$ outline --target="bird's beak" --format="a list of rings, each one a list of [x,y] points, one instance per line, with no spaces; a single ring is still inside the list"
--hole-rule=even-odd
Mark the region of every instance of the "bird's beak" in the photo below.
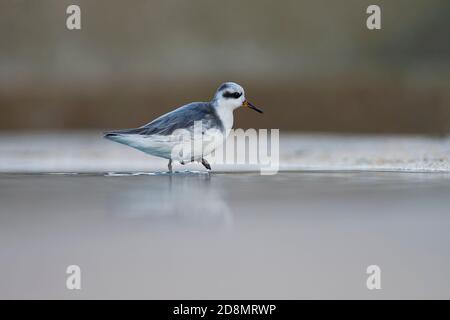
[[[246,107],[250,108],[260,113],[263,113],[263,111],[252,104],[246,100],[243,102],[243,106]]]

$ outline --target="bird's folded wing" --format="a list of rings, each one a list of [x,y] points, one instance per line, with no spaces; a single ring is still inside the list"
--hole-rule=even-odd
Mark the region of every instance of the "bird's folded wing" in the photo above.
[[[207,103],[191,103],[166,114],[143,126],[138,128],[119,130],[107,132],[105,134],[106,136],[111,135],[133,134],[144,135],[171,135],[175,130],[180,129],[192,130],[196,121],[201,121],[203,126],[207,129],[214,127],[222,130],[222,123],[212,107]]]

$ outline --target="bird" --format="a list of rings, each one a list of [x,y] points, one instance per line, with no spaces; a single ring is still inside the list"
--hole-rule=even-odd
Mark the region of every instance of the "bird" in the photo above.
[[[205,158],[225,141],[231,130],[234,122],[233,111],[240,107],[246,107],[263,114],[263,111],[249,102],[245,97],[245,92],[242,86],[234,82],[225,82],[218,87],[211,101],[207,102],[192,102],[173,110],[138,128],[109,131],[104,133],[105,138],[134,148],[147,154],[167,159],[169,172],[172,173],[172,162],[177,161],[183,165],[190,162],[200,162],[208,171],[212,168]],[[201,148],[188,149],[193,145],[197,144]]]

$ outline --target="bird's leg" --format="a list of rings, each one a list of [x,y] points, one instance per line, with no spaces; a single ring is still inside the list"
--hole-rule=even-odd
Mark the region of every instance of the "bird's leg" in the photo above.
[[[206,169],[211,170],[211,167],[209,163],[203,158],[201,160],[202,165],[206,168]]]
[[[168,165],[169,172],[172,173],[172,159],[170,159]]]

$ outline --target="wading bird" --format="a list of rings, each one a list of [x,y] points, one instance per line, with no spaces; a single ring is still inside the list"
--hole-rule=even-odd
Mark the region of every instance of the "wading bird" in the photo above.
[[[233,127],[233,111],[241,106],[250,108],[260,113],[264,112],[246,100],[244,89],[238,84],[231,82],[226,82],[218,88],[212,100],[208,102],[194,102],[187,104],[159,117],[151,122],[138,128],[128,129],[106,132],[104,136],[108,139],[137,149],[151,155],[164,158],[169,160],[168,167],[172,173],[172,161],[178,161],[182,164],[195,161],[201,162],[206,169],[211,170],[209,163],[204,158],[224,142]],[[193,145],[199,145],[199,148],[189,148]]]

